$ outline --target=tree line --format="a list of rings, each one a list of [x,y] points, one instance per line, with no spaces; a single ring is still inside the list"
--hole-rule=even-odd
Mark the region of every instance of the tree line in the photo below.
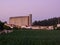
[[[53,17],[55,18],[46,19],[41,21],[39,20],[40,21],[35,20],[32,25],[35,26],[48,26],[55,25],[59,23],[60,23],[60,17]]]

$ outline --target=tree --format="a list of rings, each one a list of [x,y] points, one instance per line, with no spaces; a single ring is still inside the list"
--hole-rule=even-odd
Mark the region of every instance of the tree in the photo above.
[[[3,29],[4,23],[0,21],[0,30],[3,30],[4,28]]]
[[[60,18],[58,18],[54,17],[54,18],[47,19],[40,21],[41,20],[37,21],[34,21],[33,24],[34,26],[38,25],[36,26],[49,26],[53,25],[55,28],[59,21],[60,24]],[[59,19],[59,20],[58,21],[58,19]]]
[[[33,24],[33,26],[37,26],[38,25],[38,21],[34,21]]]

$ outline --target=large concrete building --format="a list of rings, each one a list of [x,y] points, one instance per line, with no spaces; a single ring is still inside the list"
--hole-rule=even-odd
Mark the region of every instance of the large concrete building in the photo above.
[[[9,24],[12,24],[18,26],[31,26],[32,24],[32,14],[29,14],[29,16],[24,16],[12,17],[9,18]]]

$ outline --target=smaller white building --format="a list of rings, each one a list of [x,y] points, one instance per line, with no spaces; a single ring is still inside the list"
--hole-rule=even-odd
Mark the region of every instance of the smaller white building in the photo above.
[[[60,24],[57,24],[57,27],[60,27]]]
[[[48,28],[49,30],[53,30],[54,29],[53,26],[49,26]]]

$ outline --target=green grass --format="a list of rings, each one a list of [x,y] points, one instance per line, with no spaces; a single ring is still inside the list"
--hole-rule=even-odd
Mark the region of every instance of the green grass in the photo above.
[[[60,45],[60,31],[58,30],[52,30],[54,31],[50,30],[52,31],[44,30],[17,30],[13,32],[12,33],[0,35],[0,45]]]

